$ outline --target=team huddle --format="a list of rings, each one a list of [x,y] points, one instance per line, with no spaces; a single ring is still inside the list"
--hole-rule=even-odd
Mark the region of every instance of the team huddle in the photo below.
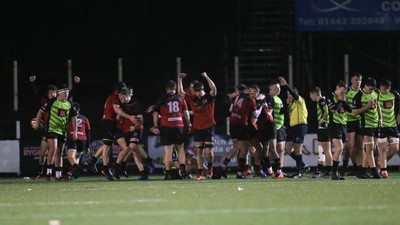
[[[160,143],[164,148],[164,164],[165,180],[181,179],[192,179],[191,172],[197,173],[193,180],[218,179],[226,176],[227,164],[237,156],[237,179],[245,179],[254,173],[253,177],[268,178],[301,178],[311,168],[303,162],[302,153],[304,138],[308,131],[308,112],[304,98],[281,77],[268,83],[268,93],[261,93],[259,86],[255,84],[248,86],[241,84],[228,94],[230,102],[229,132],[234,146],[226,155],[222,164],[214,167],[213,139],[216,122],[214,118],[215,100],[217,93],[216,85],[205,72],[201,74],[208,87],[200,81],[194,79],[187,88],[183,88],[183,81],[187,76],[183,73],[179,73],[176,81],[170,80],[165,85],[165,92],[154,104],[144,111],[137,99],[133,97],[133,89],[126,86],[124,82],[119,82],[114,85],[114,92],[106,98],[102,121],[103,132],[102,144],[93,155],[89,163],[93,171],[102,174],[109,181],[120,179],[120,175],[128,176],[125,165],[132,157],[140,173],[139,180],[149,180],[149,174],[154,172],[153,160],[144,149],[141,142],[144,126],[144,113],[151,113],[153,123],[150,132],[160,136]],[[391,82],[385,78],[381,80],[377,90],[377,82],[370,77],[361,88],[362,74],[352,74],[350,87],[343,81],[338,82],[334,91],[326,97],[322,96],[320,88],[316,87],[310,90],[310,98],[317,103],[318,131],[317,135],[320,146],[318,165],[312,177],[339,180],[344,179],[350,159],[353,165],[353,173],[359,178],[388,178],[387,163],[399,150],[399,138],[398,125],[400,121],[399,103],[400,97],[399,93],[391,89]],[[42,142],[37,179],[40,175],[45,175],[47,180],[66,180],[77,179],[79,175],[79,161],[83,152],[87,150],[90,142],[90,127],[89,120],[79,112],[79,104],[69,100],[69,89],[65,86],[47,86],[47,99],[41,101],[41,107],[32,123],[33,128],[42,131]],[[285,154],[295,160],[296,168],[294,175],[289,175],[283,172]],[[188,157],[185,148],[185,142],[189,135],[193,135],[196,151],[194,157]],[[115,142],[119,145],[121,150],[112,166],[110,162],[110,153]],[[66,143],[69,166],[67,171],[63,172],[62,153]],[[101,156],[103,166],[98,170],[97,161]],[[280,98],[281,88],[287,96],[284,100]],[[74,77],[75,82],[79,84],[79,77]],[[29,81],[33,82],[37,78],[32,76]],[[344,159],[339,168],[340,156]],[[191,119],[189,109],[193,115]]]

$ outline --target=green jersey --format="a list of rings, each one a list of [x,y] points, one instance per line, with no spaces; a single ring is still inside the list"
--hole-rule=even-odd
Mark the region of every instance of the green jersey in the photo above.
[[[317,115],[318,123],[321,121],[324,115],[324,112],[327,112],[328,114],[328,106],[325,97],[321,97],[319,101],[317,103]],[[318,129],[323,129],[328,127],[329,121],[329,113],[322,123],[318,124]]]
[[[350,87],[349,87],[346,94],[347,101],[348,103],[352,103],[355,95],[359,92],[359,90],[355,90]],[[355,121],[359,121],[361,119],[360,115],[352,115],[352,113],[350,112],[348,113],[347,114],[347,121],[350,122]]]
[[[396,121],[396,117],[399,111],[399,107],[400,95],[397,91],[391,91],[387,93],[383,93],[381,91],[379,94],[378,101],[381,108],[382,116],[383,120],[382,123],[382,127],[396,127],[397,125]]]
[[[276,126],[276,129],[280,129],[283,126],[284,122],[284,115],[281,111],[281,110],[283,107],[283,103],[280,97],[276,96],[273,97],[274,102],[273,107],[273,114],[274,122]]]
[[[67,125],[70,118],[75,116],[78,114],[77,113],[71,102],[67,100],[68,101],[61,101],[57,98],[53,98],[48,102],[41,107],[41,111],[44,112],[49,111],[49,115],[46,128],[47,132],[55,133],[61,135],[66,136],[67,132]]]
[[[361,127],[364,128],[378,128],[379,122],[379,118],[378,109],[376,105],[374,106],[360,114],[361,118]],[[379,97],[377,92],[373,91],[373,92],[369,94],[362,91],[359,91],[355,96],[353,100],[353,102],[354,108],[358,109],[363,107],[368,104],[368,102],[372,100],[376,102],[379,101],[378,97]]]
[[[327,102],[329,110],[329,124],[333,124],[346,125],[347,123],[347,117],[348,113],[352,111],[352,109],[350,105],[345,101],[339,100],[339,99],[335,93],[331,93],[331,95],[327,97]]]

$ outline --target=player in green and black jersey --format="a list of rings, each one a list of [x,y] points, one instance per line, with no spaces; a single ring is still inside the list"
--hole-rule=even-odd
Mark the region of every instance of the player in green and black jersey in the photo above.
[[[344,146],[343,153],[343,158],[342,162],[343,162],[341,170],[341,175],[344,176],[347,169],[349,162],[350,157],[353,165],[353,171],[347,175],[356,175],[357,165],[361,170],[364,155],[362,137],[360,133],[360,115],[353,115],[350,111],[347,115],[347,127],[348,139]],[[351,77],[350,84],[346,93],[347,103],[352,104],[354,97],[361,89],[362,75],[358,73],[354,73]]]
[[[326,171],[331,171],[333,161],[332,160],[331,145],[331,141],[328,130],[329,118],[328,107],[327,103],[326,98],[322,96],[321,90],[318,86],[309,91],[310,93],[310,97],[312,101],[317,102],[317,111],[318,129],[317,134],[318,142],[321,147],[322,148],[318,148],[318,164],[315,172],[312,177],[314,178],[318,178],[322,176],[322,173],[325,163],[326,167]]]
[[[384,179],[388,177],[387,166],[387,160],[389,160],[398,152],[399,148],[399,132],[397,128],[397,122],[400,121],[400,94],[396,91],[391,89],[391,80],[383,79],[380,83],[380,90],[378,100],[379,106],[381,107],[382,115],[382,125],[380,129],[378,141],[379,151],[379,159],[378,164],[381,168],[381,175]],[[389,150],[386,154],[386,147],[387,143],[389,146]]]
[[[379,93],[375,91],[376,85],[376,80],[370,77],[366,82],[362,90],[358,92],[355,96],[353,100],[354,109],[352,114],[361,116],[361,133],[363,136],[363,140],[365,155],[363,163],[363,167],[358,176],[360,178],[369,178],[369,176],[365,174],[368,167],[368,165],[371,170],[373,178],[377,179],[381,178],[377,171],[375,162],[374,157],[374,149],[376,145],[375,138],[379,137],[378,136],[379,128],[382,123],[381,111],[380,106],[377,102],[379,97]]]
[[[351,106],[347,103],[345,93],[346,95],[347,84],[343,81],[339,81],[336,85],[336,89],[331,95],[327,97],[327,101],[329,110],[329,123],[328,128],[330,136],[332,143],[335,147],[335,151],[333,155],[333,161],[331,173],[331,180],[341,180],[343,179],[338,172],[339,160],[340,156],[342,153],[344,144],[347,140],[347,126],[346,128],[347,120],[347,113],[352,111]]]

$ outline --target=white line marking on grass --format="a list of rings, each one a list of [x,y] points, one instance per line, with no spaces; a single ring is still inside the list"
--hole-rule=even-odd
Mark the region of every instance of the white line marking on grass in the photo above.
[[[0,203],[0,207],[24,206],[45,206],[66,205],[88,205],[109,204],[115,204],[144,203],[164,202],[166,200],[160,199],[136,199],[132,200],[128,200],[110,201],[67,201],[47,202],[35,202],[30,204],[24,203]]]

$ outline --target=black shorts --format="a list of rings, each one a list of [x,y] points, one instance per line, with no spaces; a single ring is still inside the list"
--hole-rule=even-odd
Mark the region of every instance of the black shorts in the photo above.
[[[317,138],[319,142],[330,142],[330,140],[331,142],[329,133],[328,129],[318,129],[317,134]]]
[[[249,131],[248,126],[244,125],[230,124],[230,133],[231,139],[245,140],[249,140],[250,136],[249,135]]]
[[[342,140],[343,143],[347,141],[347,126],[342,124],[329,123],[328,130],[329,134],[331,139],[338,139]]]
[[[83,151],[86,147],[86,140],[77,140],[75,141],[71,139],[67,139],[67,149],[73,149],[77,151],[78,152],[83,152]]]
[[[159,127],[160,133],[161,145],[163,146],[177,144],[183,144],[185,140],[186,135],[184,134],[183,127]]]
[[[400,136],[399,132],[397,127],[384,127],[379,129],[379,133],[378,134],[379,138],[386,138],[390,137],[399,138]]]
[[[117,128],[115,134],[115,139],[117,140],[121,138],[124,138],[127,146],[131,143],[131,138],[138,138],[140,143],[141,139],[143,131],[141,130],[137,130],[124,133],[121,130]]]
[[[209,127],[211,128],[203,129],[193,129],[193,133],[194,141],[197,142],[213,142],[213,137],[215,133],[215,127],[213,126]]]
[[[270,125],[264,128],[267,128],[265,129],[260,129],[259,132],[259,137],[261,142],[263,143],[270,140],[277,139],[277,130],[275,125],[273,124],[274,125]]]
[[[361,128],[361,135],[363,136],[376,137],[376,138],[378,137],[378,133],[379,129],[377,128]]]
[[[291,127],[288,128],[286,141],[295,143],[300,144],[304,143],[304,138],[307,133],[308,129],[307,125],[305,124],[301,124]]]
[[[281,128],[277,129],[277,135],[276,140],[277,138],[277,143],[284,142],[285,142],[287,136],[286,131],[286,127],[282,126]]]
[[[55,133],[52,132],[48,132],[46,136],[47,139],[56,139],[61,143],[66,143],[66,137],[63,135],[62,135]]]
[[[361,130],[360,129],[361,127],[359,119],[358,121],[348,121],[347,124],[347,133],[357,132],[355,133],[360,134]]]
[[[103,134],[102,139],[104,140],[108,140],[113,141],[114,139],[115,134],[116,130],[115,122],[111,120],[102,120]]]
[[[249,125],[248,128],[249,139],[256,138],[259,136],[258,130],[252,125]]]

